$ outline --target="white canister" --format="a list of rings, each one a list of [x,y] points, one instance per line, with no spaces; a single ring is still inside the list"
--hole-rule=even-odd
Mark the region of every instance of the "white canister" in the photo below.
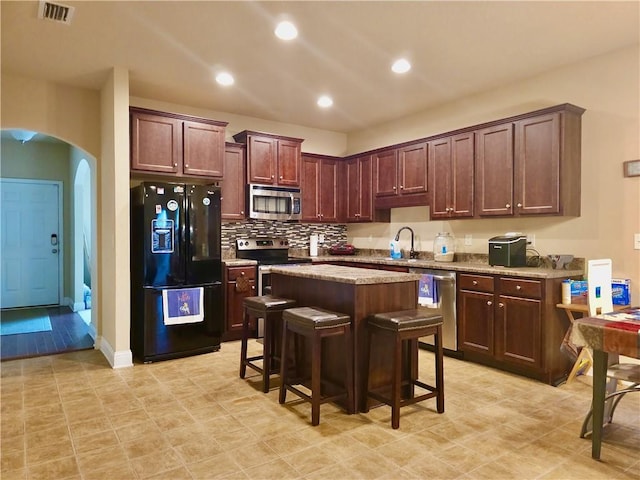
[[[318,255],[318,235],[310,235],[310,240],[309,255],[314,257]]]
[[[566,279],[562,281],[562,287],[561,292],[562,304],[567,304],[565,305],[571,304],[571,281],[570,279]]]

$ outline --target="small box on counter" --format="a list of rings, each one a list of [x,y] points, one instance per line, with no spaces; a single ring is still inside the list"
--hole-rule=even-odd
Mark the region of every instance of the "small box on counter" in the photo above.
[[[571,303],[576,304],[587,304],[588,286],[588,282],[585,280],[571,280]]]
[[[612,297],[614,305],[630,305],[630,285],[631,279],[612,278]]]

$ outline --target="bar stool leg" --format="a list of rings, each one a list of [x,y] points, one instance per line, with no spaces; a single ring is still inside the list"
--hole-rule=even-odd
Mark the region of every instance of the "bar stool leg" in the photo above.
[[[369,372],[370,366],[371,346],[373,333],[371,328],[367,328],[365,351],[366,352],[365,359],[363,367],[363,382],[365,387],[364,392],[364,405],[362,410],[365,414],[369,412],[369,399],[368,395],[369,389]],[[358,407],[356,404],[356,412]]]
[[[435,365],[436,369],[437,407],[437,413],[444,413],[444,386],[443,363],[442,327],[438,325],[437,332],[434,337],[436,352],[436,361]]]
[[[265,329],[263,341],[263,392],[268,394],[269,389],[271,370],[272,343],[273,329],[272,319],[266,318],[269,314],[265,314],[264,325],[265,323]]]
[[[346,370],[345,379],[345,387],[347,391],[347,412],[350,414],[355,413],[356,409],[354,402],[353,364],[353,354],[352,356],[353,346],[352,331],[350,326],[346,326],[344,335],[345,345],[345,366]]]
[[[402,341],[399,335],[396,335],[395,340],[393,367],[392,392],[392,429],[399,429],[400,404],[401,400],[402,358]]]
[[[317,334],[313,336],[312,345],[312,369],[311,373],[312,393],[312,426],[316,426],[319,424],[321,391],[321,343],[322,339],[321,335]]]
[[[283,319],[282,327],[283,331],[282,336],[282,348],[280,364],[280,372],[281,382],[279,392],[279,403],[284,404],[286,400],[286,390],[287,380],[286,376],[287,372],[288,346],[288,329],[287,320]]]
[[[246,374],[247,354],[248,343],[249,329],[249,315],[246,308],[243,313],[243,324],[241,346],[241,355],[240,370],[239,374],[240,378],[244,379]]]

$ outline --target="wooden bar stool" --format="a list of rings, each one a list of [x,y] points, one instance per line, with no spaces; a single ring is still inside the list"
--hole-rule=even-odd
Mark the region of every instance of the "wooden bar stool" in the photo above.
[[[247,297],[243,300],[243,324],[241,345],[240,378],[245,378],[247,366],[263,375],[263,393],[269,392],[270,375],[277,372],[273,367],[273,360],[278,360],[275,354],[276,324],[282,320],[282,312],[286,309],[295,306],[295,300],[279,298],[270,295]],[[264,318],[264,328],[263,351],[261,355],[247,357],[247,352],[250,318]],[[257,360],[262,360],[262,367],[255,364]]]
[[[442,314],[426,314],[419,310],[406,310],[377,314],[369,317],[367,326],[368,332],[366,363],[364,372],[367,389],[367,396],[391,406],[392,410],[392,429],[399,428],[400,407],[412,404],[436,397],[438,414],[444,412],[443,352],[442,341]],[[389,391],[389,385],[374,389],[369,389],[369,369],[372,337],[375,334],[395,343],[392,364],[392,384],[389,396],[383,395],[381,391]],[[418,337],[435,335],[435,387],[418,380],[418,365],[412,352],[417,352]],[[410,376],[408,380],[402,381],[402,348],[404,340],[409,342],[410,362],[409,368]],[[409,398],[401,398],[401,386],[409,386]],[[414,397],[414,386],[420,387],[429,392]],[[368,401],[365,401],[365,413],[369,410]]]
[[[345,399],[349,413],[353,413],[353,365],[351,321],[350,317],[341,313],[332,312],[315,307],[298,307],[285,310],[283,316],[282,357],[281,361],[279,403],[284,404],[286,400],[286,391],[289,390],[312,404],[312,425],[317,426],[319,422],[321,404],[328,402]],[[309,379],[288,379],[288,346],[291,332],[309,339],[311,343],[311,395],[308,395],[293,385],[299,385]],[[327,381],[323,381],[321,377],[322,340],[327,337],[341,335],[344,339],[345,369],[345,380],[343,386],[338,387]],[[336,389],[339,393],[323,396],[322,386],[323,382],[329,388]]]

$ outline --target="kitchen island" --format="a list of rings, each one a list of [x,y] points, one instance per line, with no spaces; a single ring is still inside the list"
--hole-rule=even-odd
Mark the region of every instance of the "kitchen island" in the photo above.
[[[325,265],[303,265],[272,267],[272,291],[275,296],[295,299],[300,306],[315,306],[349,315],[352,320],[354,348],[353,370],[355,411],[364,411],[366,397],[366,388],[363,368],[366,352],[366,318],[371,314],[417,308],[419,274],[394,272],[323,264]],[[370,381],[373,387],[390,385],[392,345],[379,344],[374,338],[370,368]],[[344,379],[344,353],[339,340],[329,338],[323,346],[323,376],[336,383],[342,383]],[[309,356],[304,354],[305,362],[304,370],[308,371]],[[417,356],[417,351],[407,352],[403,354]],[[407,379],[410,372],[406,371]]]

